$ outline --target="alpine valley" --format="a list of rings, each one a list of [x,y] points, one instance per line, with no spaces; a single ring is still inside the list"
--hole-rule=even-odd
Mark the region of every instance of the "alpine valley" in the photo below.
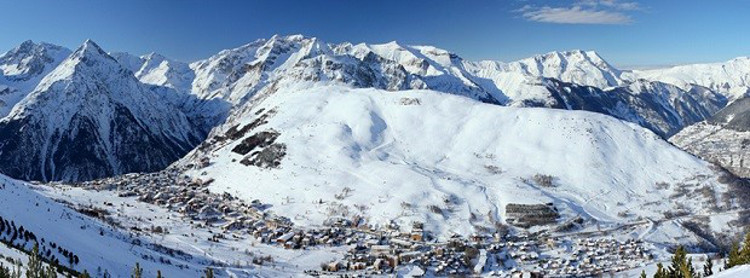
[[[277,35],[225,50],[203,60],[185,63],[154,53],[141,56],[107,51],[89,39],[76,49],[28,41],[0,56],[0,242],[0,260],[27,262],[26,254],[36,245],[42,261],[76,275],[84,272],[96,277],[129,277],[136,263],[146,277],[199,277],[209,269],[216,277],[345,276],[515,276],[523,273],[551,277],[614,275],[633,276],[668,261],[677,246],[684,246],[696,258],[728,251],[750,221],[750,57],[741,57],[726,62],[644,70],[619,70],[594,51],[553,52],[511,62],[465,60],[457,54],[436,47],[399,44],[329,43],[314,37]]]

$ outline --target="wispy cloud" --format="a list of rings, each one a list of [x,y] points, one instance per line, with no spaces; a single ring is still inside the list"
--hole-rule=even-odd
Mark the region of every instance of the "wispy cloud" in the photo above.
[[[566,24],[625,24],[632,23],[633,20],[629,12],[637,11],[641,9],[640,5],[635,2],[626,2],[615,0],[580,0],[568,6],[543,6],[527,5],[515,11],[522,15],[526,20],[538,22]]]
[[[636,2],[625,1],[611,0],[581,0],[577,3],[584,5],[592,7],[601,7],[614,9],[624,11],[632,11],[641,10],[641,6]]]

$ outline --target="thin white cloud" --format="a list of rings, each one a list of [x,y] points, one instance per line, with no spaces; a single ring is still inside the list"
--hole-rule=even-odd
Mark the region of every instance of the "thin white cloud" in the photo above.
[[[526,20],[538,22],[565,24],[606,24],[615,25],[632,23],[633,19],[627,12],[637,11],[641,9],[637,2],[625,2],[614,0],[581,0],[570,6],[563,7],[541,6],[527,5],[515,11],[522,15]]]
[[[577,3],[585,5],[596,8],[601,7],[619,10],[624,11],[635,11],[641,9],[640,5],[636,2],[629,1],[609,0],[581,0]]]

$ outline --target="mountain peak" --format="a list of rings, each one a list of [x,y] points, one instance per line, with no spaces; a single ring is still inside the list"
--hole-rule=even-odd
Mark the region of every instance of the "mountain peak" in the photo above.
[[[151,53],[141,56],[141,59],[143,59],[151,61],[161,61],[168,60],[166,57],[160,54],[155,52],[151,52]]]
[[[83,43],[77,50],[76,52],[80,52],[87,53],[91,52],[96,53],[105,54],[107,53],[103,51],[101,47],[92,40],[88,39],[83,42]]]
[[[27,40],[23,42],[19,45],[19,48],[30,48],[38,44],[35,43],[31,40]]]
[[[616,86],[622,83],[621,76],[621,71],[613,67],[603,59],[594,51],[586,51],[577,49],[568,51],[556,51],[531,57],[510,63],[510,68],[534,76],[538,76],[558,79],[563,81],[604,88]]]
[[[553,58],[560,59],[570,60],[571,59],[583,60],[596,61],[596,62],[605,60],[595,51],[591,50],[572,49],[574,50],[562,51],[554,51],[539,55],[533,56],[533,59],[541,60],[545,60]]]
[[[52,50],[57,51],[68,50],[63,47],[47,43],[41,42],[37,43],[31,40],[26,40],[16,47],[6,53],[0,57],[0,59],[12,56],[16,56],[20,55],[23,56],[30,55],[34,53],[41,53],[46,52]]]
[[[314,40],[317,38],[313,37],[308,37],[301,34],[283,35],[278,34],[274,34],[268,41],[297,41],[310,40]]]
[[[0,55],[0,75],[4,75],[13,81],[22,81],[37,80],[53,68],[68,56],[71,51],[63,47],[47,43],[36,43],[30,40],[26,40],[18,46],[4,54]]]
[[[92,66],[97,64],[106,65],[113,68],[124,68],[124,66],[120,64],[97,44],[93,40],[87,39],[68,59],[76,63],[83,62],[88,66]]]

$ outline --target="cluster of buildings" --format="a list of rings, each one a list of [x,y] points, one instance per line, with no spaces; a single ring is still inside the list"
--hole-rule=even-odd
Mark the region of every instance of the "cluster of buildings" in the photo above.
[[[411,240],[403,233],[398,236],[387,236],[375,241],[358,242],[343,258],[321,265],[320,270],[311,270],[307,274],[318,275],[328,275],[345,273],[365,276],[389,274],[397,270],[410,267],[412,271],[425,274],[429,273],[439,276],[466,276],[484,274],[502,277],[581,277],[598,276],[630,269],[641,266],[652,259],[643,242],[636,240],[619,241],[611,238],[599,238],[570,240],[547,237],[513,237],[497,238],[472,236],[466,239],[457,236],[446,242],[427,242]]]
[[[622,242],[612,239],[584,239],[570,240],[539,235],[528,237],[473,235],[467,238],[456,236],[446,241],[438,242],[425,232],[421,223],[413,223],[410,231],[406,231],[394,223],[375,229],[356,218],[351,219],[335,218],[325,222],[322,228],[297,228],[288,218],[275,215],[266,210],[268,206],[257,200],[247,203],[226,194],[210,193],[207,188],[213,180],[202,180],[183,175],[185,168],[173,167],[160,172],[148,174],[133,174],[82,183],[77,186],[99,190],[118,190],[123,197],[135,197],[140,201],[158,205],[181,213],[199,225],[221,227],[226,233],[242,233],[251,235],[262,243],[290,249],[305,249],[323,246],[352,246],[343,258],[322,264],[319,269],[308,270],[309,275],[383,275],[409,268],[412,274],[427,273],[444,276],[461,276],[483,274],[512,277],[523,273],[548,277],[591,276],[633,268],[650,259],[647,250],[639,240]],[[535,206],[519,205],[512,206],[509,213],[516,221],[528,224],[535,222],[546,222],[557,215],[556,209],[549,204]],[[210,239],[217,241],[223,239],[219,237]]]
[[[632,240],[620,241],[609,238],[579,238],[572,242],[572,252],[566,257],[550,260],[541,266],[548,271],[551,276],[592,276],[612,272],[618,272],[630,269],[653,259],[641,240]]]

